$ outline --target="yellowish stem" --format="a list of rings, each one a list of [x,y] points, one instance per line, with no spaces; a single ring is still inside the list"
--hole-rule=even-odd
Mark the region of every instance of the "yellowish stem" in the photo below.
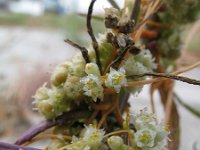
[[[200,67],[200,61],[197,62],[189,66],[184,69],[179,70],[172,73],[172,74],[176,75],[184,73],[189,71],[193,69],[198,67],[199,65]]]
[[[105,138],[113,135],[115,135],[123,133],[127,133],[131,131],[129,130],[118,130],[120,131],[115,131],[107,134],[103,137]]]
[[[38,141],[45,139],[51,139],[64,140],[64,139],[67,140],[71,141],[72,139],[72,137],[68,136],[64,136],[63,134],[60,138],[58,135],[48,134],[42,134],[44,135],[40,135],[36,137],[31,140],[26,142],[27,143],[22,144],[22,146],[26,146]]]

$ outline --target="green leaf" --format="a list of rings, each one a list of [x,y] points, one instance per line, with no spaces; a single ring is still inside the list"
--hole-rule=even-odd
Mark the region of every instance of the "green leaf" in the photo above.
[[[113,7],[119,10],[120,10],[120,8],[116,2],[114,1],[116,0],[108,0],[108,1],[112,6]]]
[[[197,110],[185,103],[184,103],[176,93],[174,93],[174,97],[176,101],[177,100],[179,104],[189,111],[194,115],[198,117],[199,119],[200,117],[200,111]]]

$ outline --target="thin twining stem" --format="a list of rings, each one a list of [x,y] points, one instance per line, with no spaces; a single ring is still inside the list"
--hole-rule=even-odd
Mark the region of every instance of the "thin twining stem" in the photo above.
[[[164,80],[168,80],[165,78],[161,78],[163,79],[157,78],[153,78],[155,79],[146,80],[138,81],[130,82],[129,81],[128,86],[138,86],[142,85],[149,84],[162,81]],[[199,66],[200,66],[200,61],[197,62],[183,69],[175,71],[176,72],[174,72],[170,74],[176,75],[184,73],[189,71]]]
[[[191,70],[199,66],[200,66],[200,61],[197,62],[183,69],[175,71],[175,72],[172,73],[175,75],[182,74],[183,73]]]
[[[95,52],[96,58],[96,64],[97,64],[101,74],[102,74],[102,70],[101,65],[99,51],[99,46],[96,39],[94,35],[93,29],[91,23],[91,21],[93,9],[94,4],[96,0],[92,0],[89,7],[88,11],[87,20],[87,30],[89,35],[90,35],[92,42],[93,47]]]
[[[35,125],[28,130],[21,136],[19,137],[15,143],[16,145],[20,145],[26,143],[28,141],[29,141],[42,132],[43,132],[48,129],[52,127],[57,125],[61,125],[65,123],[67,121],[77,119],[84,118],[88,118],[86,117],[90,116],[90,112],[82,110],[78,111],[74,110],[75,111],[71,111],[64,113],[60,116],[59,116],[52,120],[47,120],[43,121],[38,124]]]
[[[188,83],[188,84],[199,85],[200,87],[200,81],[198,80],[192,79],[187,77],[174,75],[172,74],[158,73],[153,73],[149,72],[151,73],[147,73],[135,75],[128,76],[128,77],[139,78],[141,77],[148,76],[161,77],[170,79],[177,80]]]
[[[41,149],[29,147],[19,146],[20,145],[11,144],[3,142],[0,142],[0,150],[41,150]]]
[[[118,58],[117,58],[108,66],[112,66],[117,69],[118,68],[118,64],[122,61],[124,57],[127,52],[133,45],[130,45],[126,47],[125,48]]]
[[[80,50],[84,59],[85,59],[86,63],[90,63],[89,55],[88,54],[88,50],[84,47],[83,47],[72,41],[68,39],[64,40],[65,42],[74,47]]]
[[[167,80],[167,78],[159,78],[161,77],[147,80],[138,81],[128,82],[129,83],[125,86],[123,87],[140,86],[148,84],[151,84],[156,82],[160,82],[164,80]],[[198,62],[189,66],[185,68],[171,73],[171,75],[176,75],[181,74],[185,72],[187,72],[199,66],[200,66],[200,61],[198,61]],[[114,88],[107,88],[104,90],[104,94],[109,93],[115,93],[115,92]]]

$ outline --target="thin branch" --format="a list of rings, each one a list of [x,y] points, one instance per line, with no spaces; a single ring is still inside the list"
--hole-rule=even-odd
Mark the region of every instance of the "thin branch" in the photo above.
[[[41,149],[29,147],[19,146],[20,145],[11,144],[3,142],[0,142],[0,150],[41,150]]]
[[[119,57],[114,60],[109,66],[110,68],[110,66],[114,66],[116,69],[118,67],[118,64],[120,64],[122,60],[123,60],[127,52],[128,51],[132,50],[130,51],[135,52],[139,50],[139,49],[132,44],[133,45],[130,45],[126,47],[125,48],[121,54],[120,53]],[[116,65],[117,67],[115,67]]]
[[[128,82],[129,83],[125,86],[124,87],[140,86],[147,85],[145,84],[150,84],[163,81],[165,80],[169,80],[166,78],[158,78],[160,77],[152,79],[138,81]],[[176,75],[181,74],[185,72],[187,72],[199,66],[200,66],[200,61],[198,61],[198,62],[189,66],[185,68],[171,73],[172,75]],[[104,94],[115,93],[115,92],[114,88],[108,88],[104,89]]]
[[[101,74],[102,74],[102,70],[101,65],[99,53],[99,47],[96,39],[94,35],[93,30],[91,23],[92,14],[93,10],[94,2],[95,4],[96,0],[92,0],[89,7],[88,11],[87,20],[87,27],[88,33],[90,36],[92,40],[92,44],[95,52],[96,58],[96,62],[99,68]]]
[[[139,25],[139,29],[138,30],[136,26],[135,30],[137,30],[136,34],[134,38],[135,41],[139,40],[139,38],[140,38],[143,31],[147,22],[146,20],[148,20],[158,9],[160,5],[160,0],[154,0],[156,1],[151,1],[155,3],[150,3],[144,16],[144,18],[142,22],[142,25]],[[144,24],[143,22],[144,20]]]
[[[120,8],[116,2],[114,1],[116,0],[108,0],[109,3],[115,8],[119,10],[120,10]]]
[[[130,48],[132,46],[129,46],[125,47],[125,48],[121,54],[120,53],[119,57],[114,60],[109,66],[114,66],[112,67],[117,68],[116,65],[117,67],[118,63],[120,63],[123,59],[125,55]]]
[[[42,132],[43,132],[48,129],[54,126],[58,125],[62,125],[64,122],[69,121],[74,119],[78,119],[87,117],[91,114],[87,111],[69,111],[71,112],[67,112],[62,115],[58,117],[53,120],[47,120],[43,121],[40,123],[36,125],[35,125],[28,130],[20,137],[19,137],[15,143],[15,144],[20,145],[28,141],[29,141]]]
[[[104,21],[104,17],[100,16],[96,16],[98,15],[94,16],[93,14],[92,19],[94,19],[100,21]],[[87,17],[87,14],[82,13],[78,13],[79,16],[83,17]]]
[[[175,71],[173,74],[178,75],[176,74],[181,74],[189,71],[199,66],[200,66],[200,61],[199,61],[195,63],[187,67],[186,67],[183,69]]]
[[[173,75],[173,74],[158,73],[143,73],[145,74],[133,75],[127,77],[134,77],[138,78],[146,76],[150,76],[159,77],[167,78],[175,80],[177,80],[188,83],[188,84],[199,85],[200,87],[200,81],[198,80],[193,79],[182,76]]]
[[[65,42],[74,47],[80,50],[84,59],[85,59],[86,63],[90,63],[89,55],[88,54],[88,50],[84,47],[82,47],[72,41],[68,39],[64,40]]]
[[[151,14],[146,18],[142,21],[136,26],[135,27],[133,32],[135,32],[142,26],[148,22],[149,19],[150,21],[151,17],[155,14],[155,12]]]
[[[130,18],[131,20],[135,20],[135,23],[137,23],[137,19],[140,11],[140,8],[141,0],[136,0],[133,7]]]

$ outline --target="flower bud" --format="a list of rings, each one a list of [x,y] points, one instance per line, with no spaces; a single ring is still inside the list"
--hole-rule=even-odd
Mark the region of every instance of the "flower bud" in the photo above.
[[[57,86],[58,86],[64,82],[65,82],[65,81],[67,77],[67,75],[69,71],[69,66],[66,66],[66,64],[63,64],[63,65],[56,67],[54,71],[53,72],[53,73],[51,77],[51,81],[52,85]]]
[[[113,150],[122,150],[123,145],[124,143],[121,137],[117,136],[113,136],[108,139],[108,143],[109,147]]]
[[[81,54],[82,53],[79,53],[75,55],[72,60],[72,64],[71,73],[70,71],[71,75],[72,75],[76,76],[81,77],[85,75],[85,65],[86,63],[84,59]]]
[[[124,144],[123,139],[121,137],[117,136],[111,136],[108,140],[107,142],[111,150],[132,150],[132,148]]]
[[[59,88],[53,87],[53,88],[49,90],[48,94],[49,96],[49,100],[52,100],[52,102],[60,102],[64,100],[65,96],[65,94],[63,88]]]
[[[38,102],[37,106],[39,110],[39,112],[45,116],[45,118],[50,119],[54,118],[55,116],[53,105],[50,104],[48,100],[43,100],[39,102]]]
[[[44,100],[48,99],[49,98],[48,93],[49,89],[46,87],[46,83],[44,83],[43,86],[38,89],[37,88],[36,94],[32,97],[35,99],[33,103],[37,103],[37,101]]]
[[[98,76],[100,76],[100,72],[98,67],[97,64],[93,63],[87,63],[85,67],[85,71],[88,75],[91,74]]]
[[[68,98],[73,100],[77,100],[81,98],[82,96],[82,84],[80,82],[80,77],[74,76],[68,76],[68,77],[65,83],[64,84],[64,88],[63,86],[66,95],[67,97]]]

